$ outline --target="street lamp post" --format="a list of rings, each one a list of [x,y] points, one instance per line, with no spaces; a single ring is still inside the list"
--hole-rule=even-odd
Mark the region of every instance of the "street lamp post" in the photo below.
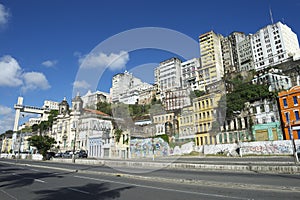
[[[295,163],[299,163],[299,160],[298,155],[296,149],[295,141],[293,135],[293,131],[291,126],[290,117],[290,112],[288,112],[288,116],[289,116],[288,120],[288,124],[289,128],[288,126],[289,131],[288,131],[290,135],[290,137],[293,147],[292,146],[293,150],[293,154],[295,162]]]
[[[75,155],[76,141],[77,129],[77,125],[74,121],[74,127],[73,128],[75,132],[73,146],[73,153],[72,162],[75,163]]]

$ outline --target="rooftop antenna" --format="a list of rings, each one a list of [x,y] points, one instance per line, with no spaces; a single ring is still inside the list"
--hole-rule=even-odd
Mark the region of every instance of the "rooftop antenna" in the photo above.
[[[273,17],[272,13],[271,6],[269,8],[269,12],[272,25],[273,23],[274,25]]]

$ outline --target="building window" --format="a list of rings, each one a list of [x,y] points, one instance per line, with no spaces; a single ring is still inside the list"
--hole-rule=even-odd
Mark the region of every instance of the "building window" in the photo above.
[[[288,107],[287,100],[285,97],[283,100],[284,107]]]
[[[295,118],[297,121],[300,120],[299,113],[299,111],[294,111],[295,117]]]
[[[297,96],[293,96],[293,101],[295,106],[297,106],[298,105]]]
[[[290,112],[286,112],[285,115],[287,123],[288,122],[290,122],[289,113]]]

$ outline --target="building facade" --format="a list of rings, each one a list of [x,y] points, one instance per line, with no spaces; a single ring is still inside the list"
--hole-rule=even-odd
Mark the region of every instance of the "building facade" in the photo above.
[[[252,50],[254,61],[255,70],[258,71],[270,66],[283,62],[294,55],[299,48],[299,44],[297,36],[291,29],[291,28],[281,22],[277,22],[277,23],[269,25],[261,29],[254,34],[250,36]]]
[[[110,90],[111,97],[112,99],[112,103],[123,102],[121,103],[130,104],[134,104],[138,103],[139,97],[139,92],[140,92],[147,89],[152,88],[152,85],[141,81],[140,79],[135,77],[130,73],[126,71],[124,73],[120,73],[113,76],[112,83],[112,87]]]
[[[218,103],[221,98],[222,93],[209,93],[211,94],[206,94],[197,98],[193,99],[194,118],[195,136],[195,140],[196,146],[206,145],[207,144],[215,144],[216,142],[216,134],[217,134],[213,129],[213,124],[216,120],[216,113],[218,105]]]
[[[157,68],[155,68],[155,73],[154,71],[155,79],[155,83],[158,87],[159,92],[164,93],[162,92],[169,91],[176,89],[181,88],[181,60],[177,58],[172,58],[165,61],[161,62]]]
[[[211,31],[206,33],[199,36],[200,49],[201,59],[201,64],[202,68],[203,69],[199,70],[199,74],[202,78],[204,82],[204,84],[207,84],[215,82],[221,80],[224,75],[224,72],[222,56],[221,44],[221,40],[223,37],[222,35],[214,33],[215,32]]]
[[[300,139],[300,117],[299,113],[300,109],[300,86],[295,86],[290,89],[286,91],[283,91],[278,93],[278,97],[280,112],[284,135],[284,139],[288,140],[293,139]]]

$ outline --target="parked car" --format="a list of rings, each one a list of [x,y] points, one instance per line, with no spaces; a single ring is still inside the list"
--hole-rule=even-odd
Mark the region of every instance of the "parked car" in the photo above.
[[[46,155],[46,160],[50,160],[51,158],[55,156],[55,152],[47,152]]]
[[[64,158],[71,158],[72,156],[72,155],[71,151],[67,151],[63,153],[62,156]]]
[[[58,153],[57,153],[53,156],[56,158],[61,158],[63,154],[64,153],[60,152]]]
[[[84,150],[80,150],[78,153],[78,157],[81,158],[87,158],[88,156],[86,151]]]

